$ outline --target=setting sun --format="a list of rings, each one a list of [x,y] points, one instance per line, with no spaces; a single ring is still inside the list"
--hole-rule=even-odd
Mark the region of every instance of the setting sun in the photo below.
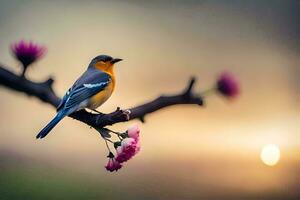
[[[262,150],[260,156],[263,163],[269,166],[273,166],[277,164],[279,162],[280,158],[280,151],[279,147],[273,144],[267,144],[269,145],[265,145]]]

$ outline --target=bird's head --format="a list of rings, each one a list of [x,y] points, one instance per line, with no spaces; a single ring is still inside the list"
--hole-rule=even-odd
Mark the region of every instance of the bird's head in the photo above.
[[[106,72],[112,72],[114,64],[123,60],[119,58],[114,58],[110,56],[106,55],[100,55],[91,60],[89,67],[93,67],[99,70]]]

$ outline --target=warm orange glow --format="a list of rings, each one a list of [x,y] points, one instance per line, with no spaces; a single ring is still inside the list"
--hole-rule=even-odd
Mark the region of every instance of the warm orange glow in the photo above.
[[[280,151],[279,147],[273,144],[267,144],[269,145],[265,145],[262,150],[260,156],[263,163],[269,166],[273,166],[277,164],[279,162],[280,158]]]

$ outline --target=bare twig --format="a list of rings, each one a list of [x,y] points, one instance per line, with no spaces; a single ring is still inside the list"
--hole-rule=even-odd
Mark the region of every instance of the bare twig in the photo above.
[[[190,104],[203,105],[203,101],[201,97],[194,94],[192,90],[196,79],[192,77],[185,90],[179,94],[166,96],[161,96],[151,101],[146,103],[126,110],[122,110],[118,107],[116,111],[108,114],[96,114],[88,112],[85,110],[81,110],[74,113],[69,116],[84,123],[92,127],[97,128],[103,127],[117,123],[135,119],[139,119],[143,122],[146,115],[153,112],[166,107],[179,104]],[[0,84],[10,89],[21,92],[25,93],[25,94],[39,98],[40,100],[53,106],[53,107],[57,107],[61,99],[56,95],[52,87],[54,80],[50,78],[44,82],[34,82],[29,80],[24,77],[19,76],[1,66],[0,67]]]

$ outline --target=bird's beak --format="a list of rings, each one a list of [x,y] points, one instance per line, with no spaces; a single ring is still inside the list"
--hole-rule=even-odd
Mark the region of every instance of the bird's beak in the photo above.
[[[115,58],[111,60],[111,63],[114,64],[123,60],[124,59],[117,58]]]

